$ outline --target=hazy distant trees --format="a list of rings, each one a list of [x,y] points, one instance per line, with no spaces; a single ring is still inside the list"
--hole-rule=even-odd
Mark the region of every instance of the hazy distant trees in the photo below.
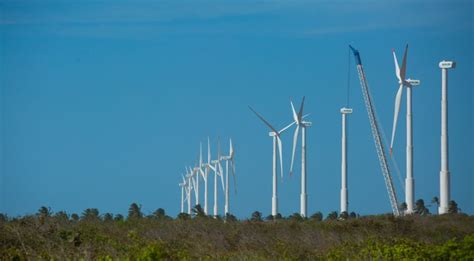
[[[419,199],[415,202],[415,206],[414,210],[416,214],[424,216],[425,215],[429,215],[430,213],[429,209],[426,207],[423,199]]]
[[[459,213],[460,209],[459,210],[458,205],[454,200],[450,200],[452,201],[449,201],[448,209],[448,213],[453,214]]]
[[[335,211],[331,211],[333,212],[330,212],[326,218],[326,220],[336,220],[338,217],[338,213]]]
[[[339,218],[343,220],[347,220],[349,218],[349,214],[345,211],[343,212],[341,212]]]
[[[101,220],[100,219],[99,210],[96,208],[88,208],[84,210],[81,217],[82,220],[93,221]]]
[[[37,215],[42,218],[49,217],[50,217],[52,213],[51,208],[43,206],[41,206],[38,211]]]

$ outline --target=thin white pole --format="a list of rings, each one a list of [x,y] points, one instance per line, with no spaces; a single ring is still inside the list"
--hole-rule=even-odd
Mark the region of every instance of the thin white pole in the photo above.
[[[188,195],[188,214],[191,215],[191,206],[192,202],[191,193],[191,184],[192,180],[191,182],[192,177],[189,177],[188,180],[188,193],[187,191]]]
[[[205,173],[204,182],[205,186],[204,197],[204,212],[207,216],[208,212],[208,169],[206,166]]]
[[[214,216],[217,216],[218,214],[218,205],[217,188],[217,173],[215,173],[214,178],[214,207],[213,212]],[[217,172],[217,163],[215,167],[216,169]]]
[[[180,213],[183,213],[184,211],[184,186],[185,185],[181,186],[181,204]]]
[[[277,157],[276,153],[277,147],[277,142],[276,135],[274,132],[273,141],[273,173],[272,180],[273,178],[272,205],[272,216],[276,216],[278,212],[278,208],[277,189]]]
[[[196,198],[195,201],[197,206],[199,203],[199,173],[197,173],[196,178],[196,188],[195,186],[196,192]]]
[[[442,61],[439,65],[442,70],[442,80],[441,117],[441,160],[440,183],[440,199],[439,214],[445,214],[449,212],[450,190],[450,177],[449,166],[448,143],[448,89],[448,76],[447,69],[451,68],[455,68],[455,62],[451,61]]]
[[[229,171],[228,160],[226,160],[226,169],[225,186],[225,214],[226,216],[229,212]]]
[[[412,87],[407,87],[407,99],[406,132],[406,171],[405,190],[406,188],[405,195],[405,200],[407,207],[406,213],[409,214],[413,213],[414,209],[414,189],[413,166],[413,144],[412,133],[413,135],[412,128]]]
[[[342,135],[341,144],[342,148],[341,149],[342,153],[341,168],[341,193],[340,212],[347,212],[348,210],[348,199],[347,178],[347,164],[346,159],[347,155],[346,146],[346,114],[342,112]]]
[[[302,137],[302,164],[301,175],[302,173],[301,180],[301,193],[300,198],[300,215],[303,217],[307,217],[307,195],[306,190],[307,192],[306,177],[306,128],[303,123],[301,126],[302,134],[301,139]]]

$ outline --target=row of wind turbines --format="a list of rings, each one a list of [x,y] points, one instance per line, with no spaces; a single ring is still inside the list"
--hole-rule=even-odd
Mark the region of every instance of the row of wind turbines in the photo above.
[[[185,175],[182,175],[182,182],[178,184],[181,189],[181,213],[184,213],[184,205],[187,201],[187,213],[191,215],[192,203],[192,192],[194,192],[195,200],[195,205],[200,205],[200,194],[199,189],[200,179],[204,180],[204,206],[203,210],[206,215],[209,215],[208,194],[208,178],[212,171],[214,174],[214,196],[213,215],[218,217],[218,179],[220,179],[223,192],[224,192],[224,216],[230,213],[229,196],[229,168],[230,166],[234,181],[234,187],[236,192],[235,171],[234,149],[231,138],[229,141],[229,155],[221,155],[220,147],[220,143],[218,140],[217,151],[217,158],[213,160],[211,156],[211,151],[210,140],[208,136],[207,143],[207,162],[203,162],[202,151],[202,142],[200,145],[199,160],[198,164],[193,167],[185,166]],[[222,166],[222,162],[225,162],[225,174]]]
[[[310,114],[303,115],[305,99],[304,96],[297,112],[291,100],[292,122],[279,131],[260,114],[249,105],[249,109],[271,130],[268,134],[272,139],[273,143],[272,168],[272,204],[271,215],[275,217],[278,213],[278,181],[277,168],[280,164],[280,174],[283,179],[282,141],[280,135],[295,125],[290,168],[289,172],[292,176],[298,139],[301,135],[301,179],[300,212],[301,217],[307,217],[307,192],[306,151],[306,128],[311,127],[312,123],[304,119]],[[208,189],[208,176],[211,170],[214,172],[214,216],[218,216],[217,181],[219,176],[225,196],[225,206],[224,215],[229,214],[229,164],[231,165],[235,183],[235,169],[234,152],[232,141],[229,142],[229,155],[220,155],[220,148],[218,142],[217,159],[211,161],[210,143],[208,138],[208,163],[202,163],[202,144],[200,151],[199,164],[193,168],[187,167],[185,176],[180,184],[182,196],[181,201],[181,212],[184,212],[184,201],[188,202],[188,213],[191,214],[191,192],[194,191],[196,204],[199,204],[199,177],[203,178],[205,187],[204,198],[204,212],[208,215],[208,201],[207,197]],[[406,164],[405,197],[406,207],[405,214],[414,214],[414,201],[415,181],[413,173],[413,135],[412,88],[420,85],[420,80],[406,78],[408,45],[406,45],[401,66],[399,64],[394,50],[392,50],[395,68],[395,74],[398,80],[399,87],[395,97],[394,114],[390,147],[390,155],[392,155],[395,142],[396,132],[403,90],[407,88],[406,105]],[[455,67],[455,62],[449,61],[441,61],[439,66],[442,70],[442,80],[441,147],[440,196],[439,214],[448,213],[448,203],[450,199],[450,174],[448,168],[447,106],[447,70]],[[341,157],[341,176],[340,213],[348,212],[347,151],[347,121],[346,116],[352,113],[352,108],[342,107],[340,111],[342,116]],[[226,164],[225,177],[221,163],[223,160]],[[357,52],[358,65],[360,66],[360,58]]]

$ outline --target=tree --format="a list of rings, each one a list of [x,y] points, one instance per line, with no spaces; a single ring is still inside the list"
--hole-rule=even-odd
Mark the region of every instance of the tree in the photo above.
[[[78,221],[79,219],[79,215],[75,213],[71,214],[71,219],[74,221]]]
[[[227,213],[225,217],[225,221],[230,222],[234,222],[238,221],[236,217],[233,215],[229,213]]]
[[[162,208],[158,208],[157,210],[153,212],[153,216],[158,219],[162,219],[166,218],[165,210]]]
[[[318,212],[314,213],[314,214],[310,216],[310,220],[316,221],[319,222],[323,220],[323,214],[321,212]]]
[[[298,221],[296,222],[302,221],[304,220],[302,216],[298,213],[294,213],[288,217],[288,219],[294,221]]]
[[[341,213],[339,217],[341,220],[347,220],[349,218],[349,214],[345,211],[341,212]]]
[[[450,200],[452,201],[449,201],[448,208],[448,213],[452,214],[459,213],[460,209],[459,210],[458,205],[454,200]]]
[[[252,213],[251,217],[251,221],[255,222],[259,222],[263,221],[262,218],[262,213],[258,211],[256,211]]]
[[[139,205],[136,203],[132,203],[129,208],[128,213],[128,215],[127,219],[138,219],[143,217],[143,213],[141,211],[141,205]]]
[[[399,207],[402,212],[405,212],[407,210],[407,206],[406,202],[402,202]]]
[[[8,217],[7,214],[1,213],[0,214],[0,222],[7,222],[8,221]]]
[[[111,213],[105,213],[103,216],[103,220],[106,222],[110,222],[113,221],[113,214]]]
[[[333,211],[329,213],[326,219],[327,220],[336,220],[338,217],[338,215],[336,211]]]
[[[116,214],[114,218],[114,221],[123,221],[124,220],[124,216],[120,214]]]
[[[357,214],[355,212],[351,212],[349,216],[352,220],[353,219],[357,218]]]
[[[423,199],[418,199],[415,203],[415,213],[422,216],[430,214],[428,207],[427,209],[426,207]]]
[[[52,214],[51,208],[43,206],[41,207],[40,207],[37,214],[38,216],[43,218],[48,217],[50,217]]]
[[[195,217],[206,217],[206,215],[200,204],[198,204],[192,209],[192,213],[193,213]]]
[[[68,221],[69,219],[69,218],[68,214],[64,211],[60,211],[55,214],[55,218],[62,221]]]
[[[177,219],[182,220],[186,220],[190,219],[190,215],[187,213],[179,213],[177,217]]]
[[[84,220],[94,221],[95,220],[100,220],[99,211],[97,208],[88,208],[83,211],[81,219]]]

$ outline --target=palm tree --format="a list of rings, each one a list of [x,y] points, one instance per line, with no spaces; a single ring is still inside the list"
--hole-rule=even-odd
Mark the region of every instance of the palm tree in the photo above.
[[[415,213],[416,213],[423,216],[426,215],[430,214],[428,207],[427,209],[426,207],[423,199],[418,199],[415,203]]]
[[[192,210],[193,214],[197,217],[206,217],[206,215],[200,204],[197,204]]]
[[[251,217],[251,221],[257,222],[261,222],[262,220],[262,213],[258,211],[256,211],[252,213]]]
[[[37,215],[44,218],[45,217],[50,217],[52,213],[51,208],[43,206],[39,208],[38,213]]]
[[[349,218],[349,214],[345,211],[343,213],[342,211],[339,217],[339,218],[343,220],[347,220]]]
[[[141,205],[139,205],[136,203],[132,203],[129,208],[128,213],[128,215],[127,219],[138,219],[143,217],[143,213],[141,211]]]
[[[88,208],[83,211],[81,219],[82,218],[84,220],[91,220],[89,221],[96,220],[100,220],[99,211],[97,208]]]
[[[448,213],[453,214],[458,213],[460,209],[458,208],[458,204],[453,200],[451,200],[448,205]]]
[[[336,220],[338,216],[337,212],[335,211],[333,211],[329,213],[326,219],[327,220]]]

